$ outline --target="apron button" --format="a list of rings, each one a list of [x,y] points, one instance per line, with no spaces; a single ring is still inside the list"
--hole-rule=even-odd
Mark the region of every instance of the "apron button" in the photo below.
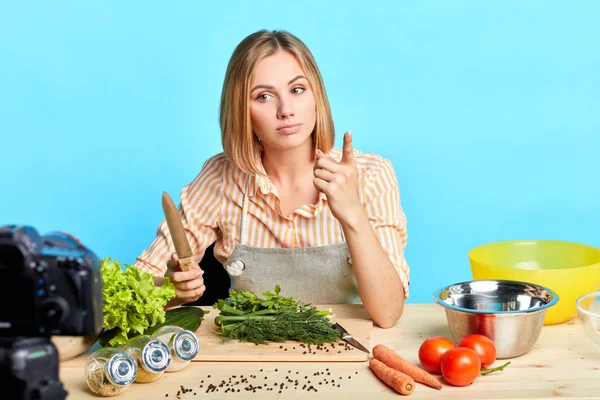
[[[225,266],[226,271],[232,276],[240,276],[245,269],[245,266],[243,262],[239,260],[235,260],[237,261],[234,261],[230,264]]]

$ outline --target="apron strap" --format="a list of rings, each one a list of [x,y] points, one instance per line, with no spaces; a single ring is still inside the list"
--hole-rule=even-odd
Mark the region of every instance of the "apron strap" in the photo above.
[[[246,179],[245,186],[243,196],[243,202],[241,219],[240,223],[240,227],[239,244],[242,245],[246,244],[247,240],[247,222],[248,200],[249,198],[248,193],[250,178],[250,173]]]
[[[249,173],[246,181],[243,195],[243,199],[242,214],[240,219],[240,223],[239,244],[244,245],[247,240],[247,229],[246,225],[248,205],[248,192],[250,177]],[[226,262],[225,267],[230,276],[240,276],[245,269],[244,263],[240,260],[234,260],[231,262]]]

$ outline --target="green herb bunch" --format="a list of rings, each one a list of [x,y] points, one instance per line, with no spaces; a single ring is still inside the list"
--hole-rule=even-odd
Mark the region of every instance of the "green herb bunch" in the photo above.
[[[220,310],[220,314],[215,319],[215,324],[220,327],[220,333],[223,339],[232,339],[259,344],[270,342],[282,342],[288,340],[297,340],[304,343],[317,344],[341,340],[342,334],[332,326],[334,316],[330,309],[324,310],[318,310],[314,305],[301,303],[290,297],[280,296],[280,288],[277,284],[274,289],[274,293],[267,291],[263,293],[264,298],[257,297],[253,292],[232,290],[228,299],[218,301],[213,307]]]

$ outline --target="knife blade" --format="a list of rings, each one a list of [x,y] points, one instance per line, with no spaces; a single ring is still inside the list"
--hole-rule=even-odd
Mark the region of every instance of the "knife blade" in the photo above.
[[[346,329],[342,327],[339,323],[336,322],[333,326],[333,327],[341,332],[342,332],[342,336],[343,340],[347,342],[347,343],[360,350],[369,354],[370,354],[370,351],[364,346],[350,335]]]
[[[192,259],[193,253],[186,236],[185,231],[178,210],[169,194],[167,192],[163,192],[162,199],[162,204],[163,210],[178,258],[181,270],[186,271],[192,269],[193,263]]]

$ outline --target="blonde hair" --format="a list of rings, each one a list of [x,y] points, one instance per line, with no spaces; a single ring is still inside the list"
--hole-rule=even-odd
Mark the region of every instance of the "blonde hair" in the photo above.
[[[329,104],[322,77],[312,54],[306,45],[295,36],[285,31],[273,31],[261,30],[248,36],[240,42],[233,52],[226,71],[221,97],[219,116],[223,147],[226,157],[246,173],[258,173],[255,159],[261,148],[259,141],[253,132],[250,114],[249,95],[256,67],[261,60],[280,51],[285,51],[296,57],[310,84],[315,97],[316,109],[316,124],[312,135],[314,150],[318,149],[326,153],[330,151],[333,146],[335,132]]]

